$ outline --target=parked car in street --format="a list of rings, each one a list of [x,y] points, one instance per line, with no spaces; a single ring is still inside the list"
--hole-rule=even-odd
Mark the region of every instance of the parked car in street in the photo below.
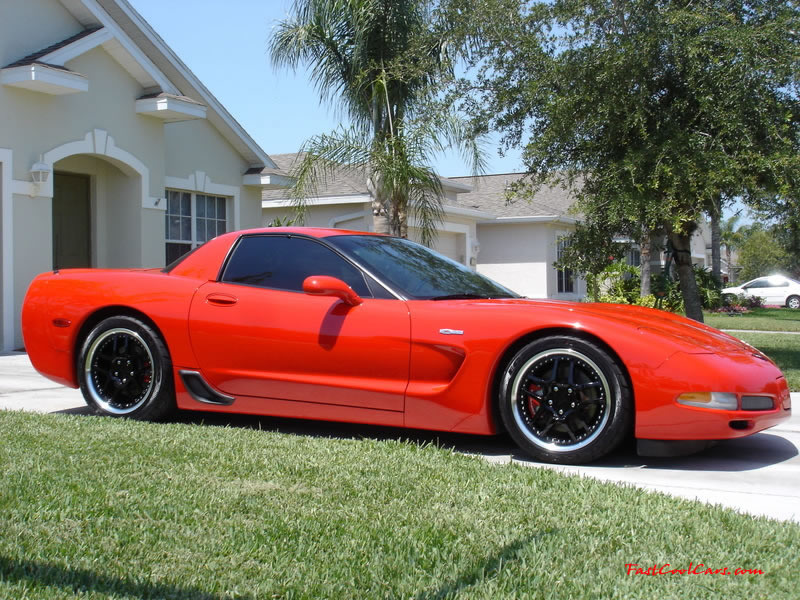
[[[777,305],[795,309],[800,309],[800,282],[778,274],[753,279],[739,286],[722,289],[722,296],[733,296],[760,297],[765,305]]]

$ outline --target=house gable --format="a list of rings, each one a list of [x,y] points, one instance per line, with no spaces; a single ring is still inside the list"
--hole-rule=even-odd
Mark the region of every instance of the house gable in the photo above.
[[[167,122],[206,118],[244,159],[245,169],[260,168],[278,169],[273,162],[132,7],[124,0],[30,0],[25,2],[14,2],[3,8],[6,23],[16,24],[26,22],[47,24],[36,28],[45,30],[46,34],[33,36],[39,43],[21,43],[22,36],[9,36],[3,27],[0,44],[0,86],[21,88],[43,94],[79,94],[87,91],[92,84],[87,75],[68,67],[69,62],[100,46],[140,84],[142,91],[133,109],[137,114],[157,118]],[[34,20],[31,8],[35,4],[36,10]],[[15,27],[25,33],[29,28]],[[51,27],[49,19],[52,13],[54,22]]]
[[[35,274],[60,266],[124,267],[162,266],[170,253],[202,242],[224,230],[258,225],[261,217],[261,187],[282,185],[287,180],[263,151],[125,0],[3,0],[0,4],[0,204],[2,273],[0,295],[0,348],[6,350],[21,346],[19,316],[25,291]],[[185,238],[185,222],[190,223],[190,239]]]

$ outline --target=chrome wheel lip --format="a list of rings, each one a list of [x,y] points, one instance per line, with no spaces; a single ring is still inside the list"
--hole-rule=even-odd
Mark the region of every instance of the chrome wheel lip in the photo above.
[[[605,375],[598,365],[590,358],[584,354],[572,348],[556,348],[542,351],[527,360],[517,373],[510,389],[511,399],[511,413],[519,431],[535,446],[552,453],[568,453],[584,448],[593,442],[606,428],[610,419],[610,405],[612,401],[610,385]],[[567,444],[558,444],[544,441],[535,435],[526,422],[520,408],[519,389],[531,368],[535,363],[555,355],[566,355],[573,359],[582,361],[595,371],[601,383],[605,397],[604,413],[602,419],[589,436],[575,443]]]
[[[108,330],[102,333],[93,341],[86,354],[84,365],[84,377],[89,394],[98,407],[108,413],[116,415],[126,415],[135,411],[148,401],[155,384],[155,364],[150,349],[142,336],[131,329],[121,327]],[[151,366],[152,375],[148,384],[139,401],[132,405],[121,408],[113,404],[97,389],[92,372],[92,364],[97,350],[103,342],[115,335],[125,335],[136,340],[144,350]]]

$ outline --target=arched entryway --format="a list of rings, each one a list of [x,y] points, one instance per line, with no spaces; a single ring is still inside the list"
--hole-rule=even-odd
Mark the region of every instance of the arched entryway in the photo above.
[[[95,130],[80,141],[68,143],[52,150],[45,155],[45,161],[51,164],[53,169],[52,210],[52,255],[54,268],[96,267],[141,267],[142,253],[142,206],[148,190],[148,170],[136,157],[116,147],[113,139],[101,130]]]

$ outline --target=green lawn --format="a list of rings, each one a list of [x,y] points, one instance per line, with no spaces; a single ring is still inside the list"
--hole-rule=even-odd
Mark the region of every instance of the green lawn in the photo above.
[[[724,314],[704,312],[704,320],[706,324],[721,329],[735,329],[777,331],[789,331],[800,332],[800,310],[795,310],[784,308],[759,308],[742,315],[730,316]]]
[[[0,412],[0,474],[0,598],[173,598],[191,600],[286,598],[498,599],[503,598],[796,598],[800,583],[800,526],[739,515],[732,511],[534,468],[495,465],[435,447],[390,440],[319,438],[249,429],[178,423],[153,424],[104,418]],[[712,569],[759,569],[764,575],[627,575],[627,564],[680,569],[701,563]]]

